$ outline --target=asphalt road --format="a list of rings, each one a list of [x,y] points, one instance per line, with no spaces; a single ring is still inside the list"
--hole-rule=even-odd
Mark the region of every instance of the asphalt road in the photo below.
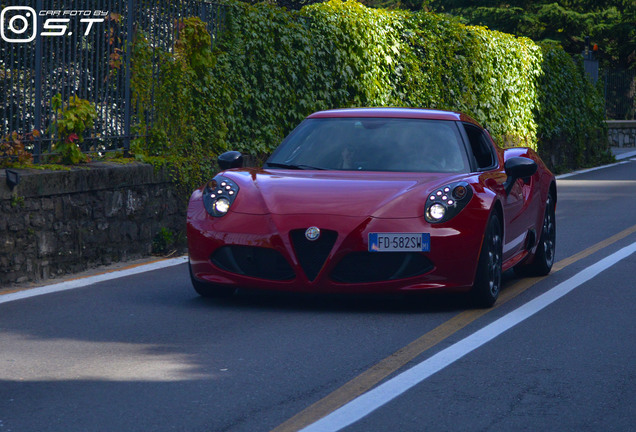
[[[471,310],[457,297],[425,297],[421,299],[299,296],[244,292],[229,300],[212,301],[199,298],[192,290],[185,264],[96,283],[81,288],[12,301],[0,294],[0,431],[295,431],[308,426],[308,430],[387,431],[636,431],[636,252],[636,161],[628,159],[622,164],[559,180],[557,265],[554,272],[544,279],[517,279],[508,273],[501,299],[491,311]]]

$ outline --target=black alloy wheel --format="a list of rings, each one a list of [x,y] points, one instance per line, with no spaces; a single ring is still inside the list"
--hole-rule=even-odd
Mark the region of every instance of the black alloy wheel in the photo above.
[[[552,194],[547,197],[542,229],[537,249],[533,258],[529,264],[515,267],[515,273],[521,276],[544,276],[550,273],[555,260],[556,242],[556,228],[555,203]]]
[[[502,280],[502,272],[503,238],[501,225],[497,214],[493,214],[489,220],[481,249],[476,277],[471,293],[473,306],[481,308],[487,308],[493,306],[497,299],[501,288]]]

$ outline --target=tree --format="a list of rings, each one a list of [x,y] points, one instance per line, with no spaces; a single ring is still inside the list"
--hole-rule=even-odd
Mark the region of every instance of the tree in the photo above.
[[[604,67],[636,68],[636,3],[632,0],[562,0],[557,2],[553,0],[541,0],[537,1],[517,0],[500,1],[496,0],[483,0],[478,2],[467,0],[424,0],[424,6],[434,11],[458,16],[468,24],[486,26],[492,29],[521,36],[525,36],[537,41],[555,41],[561,44],[567,53],[574,54],[581,53],[585,48],[585,37],[590,36],[591,43],[599,45],[598,57]]]

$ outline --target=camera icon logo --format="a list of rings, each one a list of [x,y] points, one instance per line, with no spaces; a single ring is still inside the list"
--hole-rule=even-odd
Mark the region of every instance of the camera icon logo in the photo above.
[[[26,6],[6,6],[0,14],[0,35],[3,40],[10,43],[24,43],[34,41],[37,31],[37,16],[36,12],[33,8]]]

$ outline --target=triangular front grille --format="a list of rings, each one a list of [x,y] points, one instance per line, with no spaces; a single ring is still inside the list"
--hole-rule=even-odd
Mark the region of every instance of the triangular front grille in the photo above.
[[[313,281],[317,277],[334,245],[337,238],[337,232],[329,230],[322,230],[319,238],[313,241],[308,240],[305,236],[305,230],[292,230],[290,235],[295,252],[299,262],[309,281]]]

